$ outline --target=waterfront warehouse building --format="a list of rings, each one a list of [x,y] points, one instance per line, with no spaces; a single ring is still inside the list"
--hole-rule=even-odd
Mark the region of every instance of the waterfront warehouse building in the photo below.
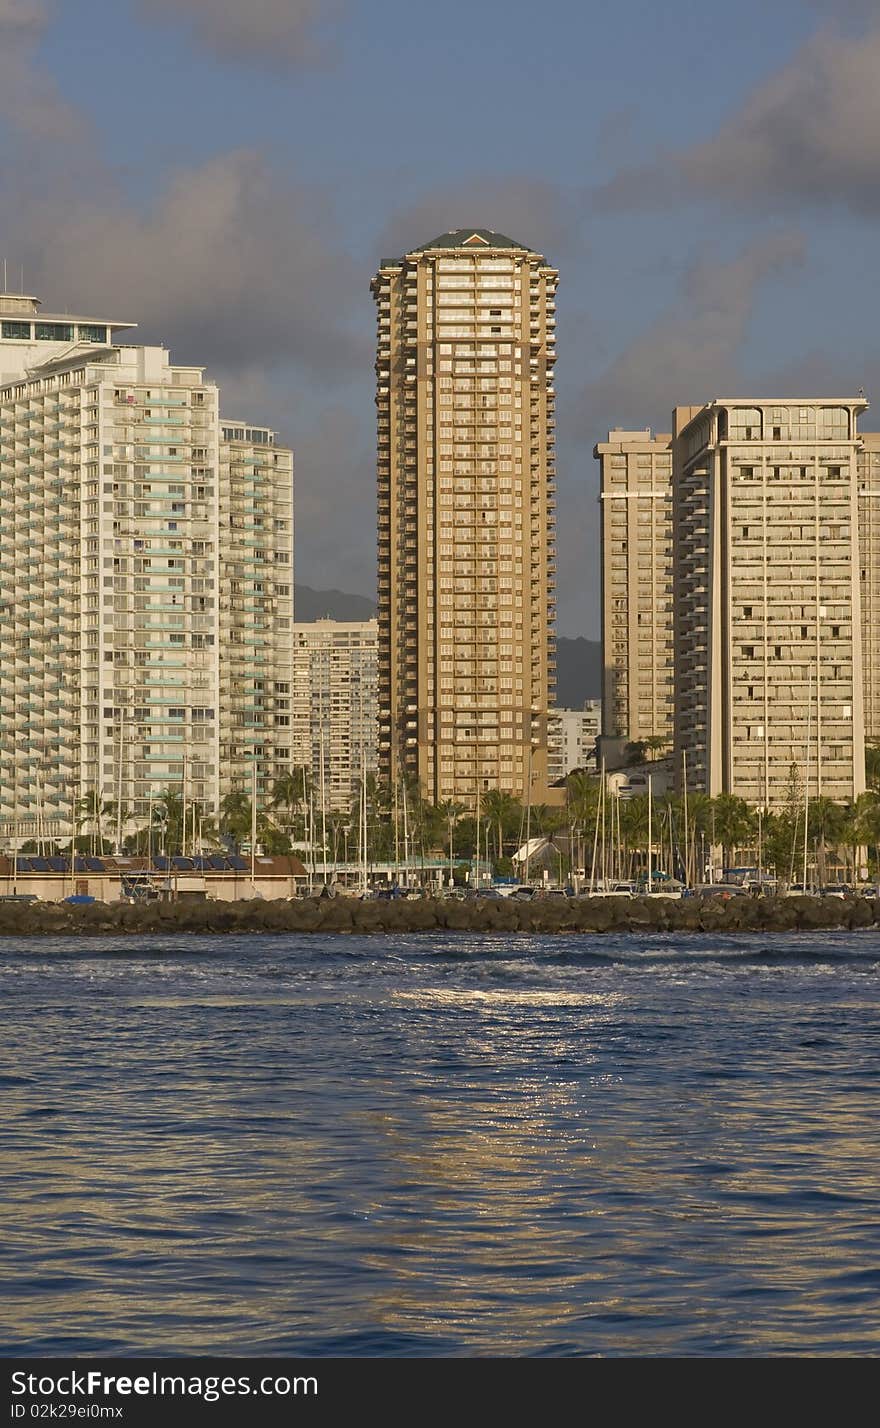
[[[870,498],[859,488],[867,468],[856,421],[867,405],[861,398],[790,401],[717,399],[701,407],[677,408],[674,415],[675,711],[675,769],[680,780],[686,754],[689,788],[713,795],[728,791],[766,809],[779,809],[789,799],[794,768],[801,790],[842,802],[854,800],[865,788],[865,660],[862,586],[867,584],[865,517]]]
[[[170,789],[213,816],[247,764],[249,790],[255,753],[260,792],[267,794],[278,771],[289,766],[290,725],[277,724],[269,692],[290,681],[290,593],[292,586],[292,458],[265,433],[223,441],[217,388],[198,367],[176,365],[162,347],[132,345],[126,333],[132,324],[100,319],[42,316],[37,299],[3,293],[0,297],[0,737],[0,834],[6,838],[69,838],[83,800],[123,806],[126,827],[145,821],[151,802]],[[262,456],[243,473],[233,470],[256,444]],[[237,689],[237,678],[261,681],[263,688]]]
[[[473,809],[482,790],[501,789],[520,797],[547,798],[548,709],[554,701],[555,541],[555,389],[557,273],[540,254],[488,229],[451,231],[381,266],[371,285],[377,311],[379,730],[380,770],[385,779],[414,775],[431,801],[457,800]]]
[[[358,800],[363,779],[377,774],[377,688],[378,620],[344,621],[321,619],[293,625],[292,761],[298,769],[307,769],[315,797],[315,807],[320,807],[323,785],[323,807],[329,812],[349,815]],[[356,847],[356,831],[352,836],[352,848]]]
[[[602,688],[602,733],[613,739],[629,741],[672,740],[674,705],[673,569],[672,528],[672,451],[670,435],[652,435],[650,431],[614,430],[593,449],[600,466],[603,679]]]

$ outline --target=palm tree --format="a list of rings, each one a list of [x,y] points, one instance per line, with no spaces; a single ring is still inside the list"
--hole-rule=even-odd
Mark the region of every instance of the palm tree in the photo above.
[[[702,883],[706,876],[706,839],[711,838],[712,826],[712,799],[706,794],[698,792],[688,792],[688,837],[689,847],[686,861],[692,870],[699,868],[699,875],[694,877],[695,882]],[[699,864],[697,857],[698,839],[700,850]]]
[[[877,880],[880,885],[880,795],[873,791],[868,791],[860,796],[855,806],[855,821],[861,843],[868,847],[874,847]]]
[[[712,800],[710,812],[713,828],[713,841],[722,846],[724,867],[730,866],[733,851],[753,836],[755,831],[755,814],[746,801],[735,795],[723,793],[718,795]]]
[[[645,795],[621,801],[620,816],[620,829],[623,848],[630,866],[630,872],[634,872],[633,863],[636,854],[647,848],[648,834],[648,800]]]
[[[245,793],[238,789],[234,789],[224,796],[220,806],[220,831],[229,835],[238,846],[248,836],[251,828],[251,801]]]
[[[827,846],[829,842],[835,846],[843,835],[846,823],[846,814],[843,806],[824,796],[818,796],[811,800],[809,811],[809,834],[818,844],[817,854],[819,885],[824,886],[827,881]]]
[[[865,753],[866,779],[869,789],[880,792],[880,741],[866,742]]]
[[[583,855],[584,840],[593,828],[601,794],[601,780],[583,770],[577,770],[568,775],[566,782],[566,803],[570,842],[570,865],[574,867],[574,848],[581,850],[577,866],[584,866],[586,861]]]
[[[274,781],[270,807],[275,808],[284,808],[287,813],[286,822],[288,833],[293,823],[295,814],[308,794],[308,771],[303,767],[293,767]]]
[[[123,828],[132,814],[127,804],[114,800],[109,800],[103,807],[103,813],[109,818],[111,829]]]
[[[103,800],[100,789],[94,788],[88,791],[80,801],[79,808],[84,823],[92,823],[92,850],[95,854],[103,852],[102,818],[110,812],[114,805]],[[80,822],[78,818],[78,827]]]
[[[514,819],[519,822],[521,811],[520,803],[511,793],[497,789],[491,789],[483,796],[482,807],[483,814],[488,824],[494,825],[496,832],[497,856],[500,861],[504,856],[504,843],[505,831]]]
[[[438,812],[446,821],[448,826],[449,848],[450,876],[454,859],[454,832],[460,817],[466,810],[465,806],[450,800],[437,805]]]
[[[166,854],[179,853],[182,845],[183,821],[183,801],[179,791],[169,787],[161,795],[155,806],[155,812],[164,830],[164,842]]]

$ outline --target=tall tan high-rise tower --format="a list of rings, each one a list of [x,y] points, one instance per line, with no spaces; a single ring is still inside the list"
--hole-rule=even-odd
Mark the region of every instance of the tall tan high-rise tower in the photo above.
[[[601,470],[602,631],[603,654],[602,734],[632,742],[651,740],[671,741],[673,725],[673,574],[672,529],[672,449],[669,435],[652,436],[651,431],[614,430],[593,449]]]
[[[555,685],[552,632],[555,615],[555,394],[553,382],[557,273],[539,254],[484,228],[452,231],[382,266],[371,284],[377,307],[379,634],[379,757],[382,776],[416,775],[428,799],[456,799],[473,808],[478,793],[497,788],[535,799],[547,797],[547,716]]]

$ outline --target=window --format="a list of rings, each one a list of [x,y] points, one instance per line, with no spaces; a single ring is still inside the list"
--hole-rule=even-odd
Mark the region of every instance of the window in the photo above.
[[[831,633],[833,638],[840,638],[840,633],[841,627],[838,625],[833,625]]]
[[[73,337],[73,328],[70,324],[37,322],[35,326],[35,336],[37,340],[62,341],[71,341]]]
[[[106,326],[91,324],[79,324],[78,329],[78,335],[80,340],[103,344],[107,342],[107,330]]]
[[[2,337],[6,339],[29,340],[31,333],[31,327],[29,322],[11,321],[4,321],[2,324]]]

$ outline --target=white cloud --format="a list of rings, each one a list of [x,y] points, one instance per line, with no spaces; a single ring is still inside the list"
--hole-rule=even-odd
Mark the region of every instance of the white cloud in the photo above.
[[[706,198],[776,213],[783,205],[817,208],[835,204],[870,215],[880,209],[880,27],[863,34],[855,36],[823,31],[804,44],[786,65],[753,91],[740,108],[711,139],[665,155],[641,167],[623,171],[604,188],[599,197],[609,208],[674,203],[684,196]]]
[[[17,36],[38,37],[43,31],[48,20],[46,6],[41,0],[0,0],[0,30],[6,42]]]
[[[34,52],[51,19],[51,12],[43,0],[0,0],[0,114],[16,130],[30,139],[59,141],[75,139],[82,135],[84,126],[80,115],[62,99],[53,83],[34,62]]]
[[[758,289],[770,278],[803,261],[803,241],[797,233],[782,232],[754,241],[732,260],[720,262],[704,255],[686,271],[677,303],[617,357],[602,376],[582,391],[576,407],[567,416],[590,444],[603,439],[610,426],[669,428],[671,408],[678,403],[701,402],[736,391],[744,381],[738,358],[746,336]]]
[[[578,197],[543,179],[522,176],[496,177],[490,175],[432,191],[429,197],[418,199],[394,213],[387,223],[380,242],[380,257],[396,257],[444,233],[469,225],[491,229],[544,254],[551,263],[575,249],[583,257],[583,246],[580,241],[583,213]]]
[[[188,30],[196,44],[223,60],[249,64],[256,63],[279,69],[313,65],[325,57],[329,38],[340,7],[325,0],[140,0],[140,10],[146,18],[172,23]]]
[[[162,340],[179,360],[201,362],[228,372],[289,364],[303,374],[323,380],[369,358],[369,347],[346,326],[365,284],[350,260],[324,236],[335,228],[320,194],[281,185],[256,153],[236,150],[174,175],[152,206],[140,212],[106,181],[98,189],[59,185],[22,195],[10,216],[7,232],[19,261],[25,261],[30,283],[48,301],[138,322],[143,340]]]

